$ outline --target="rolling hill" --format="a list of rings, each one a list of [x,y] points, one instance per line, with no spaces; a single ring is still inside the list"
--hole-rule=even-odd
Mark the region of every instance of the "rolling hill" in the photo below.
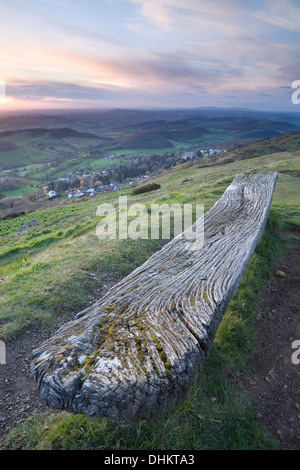
[[[69,137],[81,139],[88,138],[99,150],[140,148],[161,149],[163,144],[166,148],[172,149],[175,143],[185,146],[195,145],[204,146],[228,144],[244,140],[268,138],[279,136],[300,129],[300,120],[297,113],[266,113],[250,110],[207,108],[198,109],[175,110],[93,110],[79,111],[70,113],[66,111],[28,112],[25,116],[21,114],[7,113],[4,117],[0,115],[0,132],[26,130],[32,133],[34,128],[41,128],[50,131],[48,136],[50,139],[54,136],[62,138]],[[96,138],[101,140],[97,142],[92,142]],[[36,130],[37,134],[44,131]],[[1,140],[5,135],[1,133]]]
[[[39,408],[39,400],[30,375],[23,363],[25,353],[16,359],[14,376],[10,376],[7,391],[16,378],[27,386],[20,393],[19,403],[10,409],[24,406],[22,400],[29,398],[27,420],[10,434],[5,445],[12,449],[152,449],[274,449],[277,445],[257,416],[257,409],[251,405],[237,385],[253,347],[256,330],[258,300],[273,272],[273,262],[280,261],[289,242],[286,238],[287,230],[296,237],[300,227],[299,199],[300,193],[300,132],[238,148],[230,161],[184,163],[152,179],[161,186],[155,191],[132,196],[130,189],[114,193],[99,195],[95,199],[36,211],[33,216],[40,224],[18,233],[16,228],[33,218],[32,213],[1,221],[0,282],[1,307],[0,318],[0,338],[15,345],[23,338],[22,347],[29,351],[31,343],[38,344],[41,338],[47,337],[59,326],[92,303],[118,281],[162,247],[164,240],[99,240],[96,235],[96,227],[99,220],[96,213],[99,204],[107,203],[117,205],[119,195],[128,196],[128,205],[142,203],[150,207],[151,203],[162,204],[203,203],[206,211],[216,202],[233,179],[239,173],[269,169],[279,173],[268,224],[261,241],[254,254],[241,284],[218,331],[212,352],[201,379],[188,400],[174,410],[150,421],[127,427],[116,425],[105,419],[94,420],[81,415],[72,415],[62,412],[55,413]],[[11,431],[16,420],[4,429]]]

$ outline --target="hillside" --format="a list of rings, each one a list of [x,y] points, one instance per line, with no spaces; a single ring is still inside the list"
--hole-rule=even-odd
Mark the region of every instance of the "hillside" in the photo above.
[[[266,140],[237,149],[225,162],[191,162],[180,165],[153,178],[161,187],[152,192],[131,196],[131,189],[99,195],[91,200],[40,210],[11,219],[1,221],[0,230],[1,245],[0,258],[0,291],[2,307],[0,314],[0,338],[6,340],[8,347],[8,363],[1,391],[5,399],[0,405],[0,427],[2,437],[21,421],[22,426],[14,431],[3,446],[22,449],[252,449],[270,449],[280,446],[276,434],[271,436],[263,421],[257,418],[258,408],[250,403],[238,384],[254,346],[259,298],[266,287],[266,280],[272,280],[275,265],[288,273],[288,267],[281,265],[283,257],[291,242],[286,236],[287,232],[295,245],[294,254],[298,253],[300,221],[299,203],[300,189],[300,132],[287,136]],[[31,349],[52,333],[60,325],[91,304],[117,282],[162,246],[164,240],[98,240],[95,230],[99,219],[96,215],[97,206],[104,203],[117,204],[119,195],[128,195],[128,206],[133,203],[151,204],[202,203],[208,211],[237,174],[264,168],[279,172],[270,217],[263,237],[251,260],[249,267],[218,331],[210,357],[202,377],[188,400],[174,410],[146,423],[130,427],[120,427],[105,419],[97,420],[47,410],[41,405],[30,373],[28,356]],[[40,224],[18,233],[16,228],[34,218]],[[286,348],[290,347],[290,338],[284,338]],[[154,124],[149,122],[141,127],[150,129]]]
[[[266,155],[275,153],[288,151],[289,152],[293,152],[299,149],[300,143],[300,131],[296,131],[276,138],[270,139],[264,139],[247,144],[237,146],[237,148],[233,151],[228,153],[224,159],[219,162],[221,163],[226,160],[234,159],[245,159],[254,157],[262,155]]]
[[[54,144],[53,139],[58,139],[68,145],[65,138],[73,138],[83,143],[82,148],[96,148],[100,151],[107,151],[117,149],[153,149],[169,151],[175,148],[189,148],[196,145],[201,147],[233,144],[237,142],[276,137],[296,130],[300,128],[300,121],[297,114],[269,113],[258,112],[249,110],[224,110],[204,108],[187,110],[158,110],[154,111],[138,110],[112,110],[78,111],[73,113],[49,111],[47,113],[29,112],[25,116],[9,113],[4,117],[0,116],[0,144],[3,139],[16,145],[25,144],[33,140],[39,139],[43,145],[47,142]],[[19,156],[10,155],[14,160],[21,161]],[[59,151],[58,141],[54,149]],[[19,136],[21,128],[24,132]],[[0,168],[4,159],[0,160]]]
[[[210,131],[201,126],[193,124],[193,120],[186,119],[184,120],[178,120],[167,122],[162,120],[149,122],[143,122],[137,125],[127,126],[122,130],[131,134],[131,135],[119,139],[118,143],[108,146],[109,149],[154,149],[171,149],[174,147],[173,142],[187,145],[192,143],[200,145],[205,135],[210,133]]]
[[[89,133],[84,133],[68,128],[45,129],[41,128],[34,128],[32,129],[0,132],[0,170],[35,163],[41,163],[53,160],[62,152],[74,152],[78,145],[84,148],[94,147],[101,141],[98,137]],[[13,161],[16,165],[10,165]]]
[[[246,110],[225,110],[204,108],[187,110],[112,110],[78,111],[73,113],[49,111],[42,113],[29,111],[27,115],[7,113],[5,119],[0,115],[0,194],[0,217],[6,217],[67,202],[79,189],[84,195],[89,188],[99,192],[106,192],[108,188],[118,188],[135,183],[146,174],[153,176],[159,171],[163,172],[185,159],[199,159],[204,156],[224,153],[224,161],[246,157],[277,152],[286,148],[286,133],[291,132],[295,135],[294,141],[288,146],[289,150],[297,149],[297,134],[300,124],[297,114],[265,113]],[[48,199],[49,190],[55,191],[58,199]]]

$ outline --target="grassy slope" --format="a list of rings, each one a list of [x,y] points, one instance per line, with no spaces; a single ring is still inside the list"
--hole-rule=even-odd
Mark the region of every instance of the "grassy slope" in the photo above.
[[[121,427],[105,419],[95,420],[59,412],[47,417],[34,417],[13,433],[9,440],[10,448],[55,449],[270,449],[273,444],[255,418],[256,412],[241,393],[226,379],[225,373],[242,369],[251,350],[255,329],[255,309],[259,292],[263,289],[263,282],[269,275],[269,264],[283,253],[283,245],[278,232],[283,225],[300,226],[299,206],[300,180],[298,176],[300,169],[300,152],[271,155],[233,162],[220,166],[202,168],[198,165],[184,165],[159,177],[156,181],[161,184],[161,190],[129,198],[129,205],[132,201],[146,203],[204,203],[207,211],[221,195],[236,174],[254,169],[270,169],[280,172],[275,192],[269,221],[263,237],[252,258],[246,273],[218,331],[213,348],[199,383],[189,399],[174,410],[148,422],[130,427]],[[152,252],[160,248],[161,241],[112,241],[100,242],[95,235],[97,204],[116,201],[120,194],[130,194],[123,191],[77,204],[37,212],[34,216],[41,222],[39,226],[17,234],[15,230],[21,223],[32,218],[32,214],[1,222],[0,289],[2,308],[0,314],[0,338],[9,339],[30,323],[39,319],[49,325],[56,316],[78,311],[86,307],[94,299],[102,280],[109,276],[118,279],[131,271],[149,257]]]
[[[84,168],[89,164],[92,170],[103,169],[121,162],[119,158],[111,159],[107,160],[102,158],[93,156],[86,152],[79,152],[80,149],[71,145],[74,140],[73,138],[63,140],[51,137],[47,131],[41,136],[34,135],[29,131],[19,131],[8,136],[0,137],[0,144],[1,141],[14,143],[18,148],[0,152],[0,171],[6,163],[17,162],[21,166],[23,170],[19,175],[27,178],[32,182],[39,184],[45,180],[55,179],[68,173]],[[53,158],[62,151],[70,153],[69,157],[58,163],[56,161],[54,166],[48,162],[48,168],[44,167],[46,161]],[[32,192],[27,187],[23,187],[18,190],[14,190],[2,192],[6,197],[15,197]],[[28,147],[29,143],[43,144],[46,149],[33,149]],[[79,139],[83,146],[96,145],[97,140],[95,141]],[[52,147],[52,152],[47,148]]]
[[[27,165],[35,161],[40,161],[52,155],[53,157],[53,153],[46,150],[30,149],[26,146],[30,143],[42,143],[46,145],[46,147],[50,145],[54,146],[56,152],[65,151],[73,151],[73,148],[62,140],[59,140],[49,137],[49,132],[41,136],[32,136],[31,131],[20,131],[7,136],[0,137],[0,141],[6,141],[16,144],[18,149],[5,151],[0,153],[0,166],[4,163],[15,161],[20,162],[20,165]]]
[[[6,191],[2,191],[2,195],[3,194],[7,197],[22,197],[22,196],[35,193],[37,190],[36,188],[29,186],[23,186],[17,189],[14,189]]]

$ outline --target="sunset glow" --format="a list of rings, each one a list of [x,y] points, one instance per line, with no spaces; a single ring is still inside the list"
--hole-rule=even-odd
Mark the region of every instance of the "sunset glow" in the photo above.
[[[6,84],[6,100],[0,99],[1,109],[129,107],[198,107],[202,106],[245,107],[270,110],[295,110],[291,102],[291,83],[300,78],[299,44],[300,22],[300,4],[295,0],[255,0],[248,2],[237,0],[151,0],[87,0],[83,2],[76,0],[29,0],[25,3],[18,0],[5,0],[1,4],[0,35],[1,39],[0,60],[1,66],[0,79]]]

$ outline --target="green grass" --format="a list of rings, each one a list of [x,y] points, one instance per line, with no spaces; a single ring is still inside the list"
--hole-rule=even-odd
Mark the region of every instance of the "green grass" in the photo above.
[[[21,132],[16,132],[11,134],[11,135],[1,137],[0,140],[3,141],[7,141],[16,144],[24,144],[31,140],[31,136],[30,132],[26,131],[19,131]]]
[[[13,162],[19,162],[19,166],[29,166],[35,162],[40,162],[62,151],[74,152],[74,149],[64,141],[49,137],[49,133],[46,133],[42,136],[32,136],[30,131],[22,131],[14,133],[9,136],[3,136],[0,140],[4,141],[8,141],[15,144],[17,147],[16,149],[0,152],[0,168],[2,164]],[[28,144],[33,142],[35,143],[42,143],[45,145],[46,149],[34,149],[28,148]],[[49,145],[53,146],[53,152],[47,149]]]
[[[19,148],[10,150],[0,152],[0,164],[3,164],[18,161],[22,165],[26,165],[31,163],[31,159],[29,157],[30,153],[29,150],[26,154],[23,149]]]
[[[155,154],[162,155],[166,153],[170,153],[178,151],[185,149],[190,149],[210,147],[210,146],[215,147],[217,141],[219,146],[224,142],[228,142],[234,139],[228,139],[228,136],[223,136],[223,134],[213,133],[214,134],[205,135],[198,139],[191,139],[188,141],[184,140],[180,141],[172,139],[168,139],[171,144],[171,146],[163,148],[153,149],[122,149],[112,150],[110,154],[119,155],[146,155]]]
[[[29,175],[31,172],[34,176],[43,166],[43,164],[33,164],[31,165],[27,165],[24,170],[19,172],[19,176],[22,177],[26,176],[29,172]]]
[[[225,382],[219,367],[219,354],[217,350],[213,349],[201,377],[199,385],[195,387],[188,399],[171,412],[167,412],[147,423],[143,422],[134,426],[119,426],[106,419],[92,419],[82,415],[72,415],[64,412],[54,413],[49,416],[33,416],[22,426],[16,429],[8,439],[9,449],[48,450],[238,450],[275,449],[274,445],[255,418],[256,410],[245,400],[244,396],[231,385]]]
[[[167,148],[159,149],[120,149],[112,150],[109,152],[113,155],[146,155],[155,154],[162,155],[165,153],[173,152],[174,151],[174,147],[165,147]]]
[[[119,163],[121,159],[117,158],[112,158],[107,160],[102,158],[103,159],[98,158],[90,162],[91,169],[94,171],[94,170],[99,169],[103,169],[109,166],[111,166]]]
[[[46,178],[46,175],[48,180],[57,178],[65,175],[68,173],[73,173],[77,170],[85,168],[89,166],[92,171],[96,171],[98,169],[104,169],[108,167],[116,164],[120,162],[120,158],[108,159],[100,158],[96,159],[93,157],[82,156],[78,157],[72,157],[64,161],[60,164],[54,167],[50,166],[44,171],[40,171],[37,167],[37,172],[31,176],[32,179],[37,180],[42,180]]]
[[[249,353],[252,349],[253,339],[255,332],[255,311],[258,295],[263,287],[263,282],[269,275],[268,264],[279,256],[282,248],[282,242],[274,229],[278,223],[272,215],[262,240],[250,263],[239,289],[232,302],[217,333],[215,341],[208,360],[196,386],[188,399],[171,411],[167,412],[152,420],[132,426],[120,426],[106,419],[92,419],[82,415],[75,415],[59,412],[46,416],[41,415],[32,417],[23,425],[15,429],[8,439],[7,444],[10,449],[57,450],[95,449],[108,450],[195,450],[199,449],[236,450],[273,449],[277,447],[256,419],[256,411],[240,391],[235,388],[225,377],[225,372],[229,370],[243,370]]]
[[[259,295],[270,275],[270,264],[284,254],[284,242],[279,235],[284,227],[300,227],[299,201],[300,189],[300,153],[296,152],[264,156],[213,167],[202,167],[198,164],[185,164],[155,179],[162,187],[156,191],[132,197],[128,191],[103,195],[92,200],[40,211],[0,222],[0,283],[1,307],[0,318],[0,337],[8,341],[33,322],[40,321],[47,327],[59,316],[66,319],[89,305],[96,297],[102,282],[109,276],[119,280],[138,266],[162,245],[162,241],[117,240],[99,241],[94,232],[97,224],[96,209],[100,203],[117,203],[119,195],[128,195],[128,204],[139,202],[149,205],[153,203],[203,203],[208,211],[237,174],[252,170],[270,169],[279,172],[269,219],[263,236],[252,257],[238,290],[227,311],[217,333],[212,350],[203,372],[189,399],[174,409],[148,422],[133,426],[119,426],[106,419],[93,420],[88,417],[61,412],[32,417],[10,435],[7,441],[8,447],[14,449],[178,449],[272,449],[275,445],[256,419],[256,411],[242,394],[226,378],[228,371],[237,372],[243,371],[253,345],[256,328],[256,309]],[[17,235],[15,228],[34,217],[41,224]]]
[[[1,246],[0,253],[0,269],[5,269],[5,275],[0,271],[2,278],[0,292],[6,300],[3,304],[1,316],[9,319],[15,310],[19,310],[19,293],[23,293],[13,281],[16,272],[15,263],[25,258],[31,264],[49,259],[47,273],[37,279],[33,279],[29,272],[23,280],[24,293],[30,292],[30,286],[34,284],[39,286],[40,297],[38,315],[45,295],[44,308],[48,316],[48,289],[43,289],[44,285],[58,285],[58,275],[62,268],[63,288],[55,288],[58,293],[58,302],[63,289],[67,297],[72,298],[73,288],[81,274],[80,266],[86,266],[86,270],[93,269],[94,265],[105,266],[110,270],[110,252],[126,251],[121,241],[117,240],[104,243],[97,239],[95,229],[99,220],[96,216],[97,204],[118,202],[118,195],[128,194],[128,206],[131,202],[180,204],[187,203],[203,203],[208,211],[218,199],[237,173],[255,168],[286,169],[286,161],[291,170],[296,171],[300,159],[297,153],[294,157],[277,154],[276,155],[235,162],[222,167],[202,168],[198,165],[185,165],[155,179],[162,187],[154,192],[131,197],[130,191],[99,196],[93,200],[40,211],[1,222],[0,227]],[[300,186],[298,177],[283,172],[279,177],[275,192],[272,207],[284,223],[300,227],[299,202]],[[14,332],[18,333],[23,321],[9,321],[7,326],[1,322],[0,335],[7,337]],[[26,230],[20,234],[15,231],[19,226],[34,217],[40,222],[39,226]],[[74,304],[64,304],[65,308],[75,310],[83,305],[90,289],[89,283],[86,290],[80,292],[81,302]],[[138,264],[150,255],[149,247],[152,243],[142,241],[140,251],[145,250],[145,255],[137,259]],[[30,316],[34,318],[34,296],[30,295]],[[116,257],[117,261],[114,265],[117,271],[123,271],[118,266],[123,266],[122,258]],[[129,240],[128,249],[131,245],[135,241]],[[129,265],[125,273],[134,267]],[[158,249],[154,243],[153,250]],[[69,266],[64,272],[65,265]],[[25,309],[26,302],[21,308]]]
[[[1,192],[7,197],[20,197],[26,195],[35,193],[37,190],[38,189],[30,186],[23,186],[17,189],[14,189]]]

